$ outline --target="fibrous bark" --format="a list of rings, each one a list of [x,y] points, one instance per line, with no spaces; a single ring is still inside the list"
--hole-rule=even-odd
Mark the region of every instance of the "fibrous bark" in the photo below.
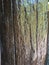
[[[43,0],[43,4],[42,1],[42,0],[41,1],[37,0],[37,1],[35,0],[33,3],[33,0],[28,1],[30,0],[3,0],[1,1],[0,2],[2,3],[1,7],[2,11],[2,15],[1,20],[2,20],[1,25],[1,33],[2,49],[2,65],[4,64],[5,65],[43,65],[44,63],[43,59],[45,60],[46,51],[47,45],[46,47],[47,41],[47,15],[46,10],[47,12],[46,7],[47,1],[45,0]]]

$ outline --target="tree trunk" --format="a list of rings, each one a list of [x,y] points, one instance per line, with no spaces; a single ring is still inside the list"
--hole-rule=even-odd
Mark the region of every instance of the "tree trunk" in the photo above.
[[[34,3],[32,0],[28,1],[30,0],[2,0],[2,16],[1,29],[1,33],[2,49],[2,65],[4,64],[5,65],[44,65],[45,58],[46,54],[47,46],[47,10],[46,8],[47,4],[47,0],[43,0],[43,2],[38,0],[37,1],[37,2],[34,0]]]

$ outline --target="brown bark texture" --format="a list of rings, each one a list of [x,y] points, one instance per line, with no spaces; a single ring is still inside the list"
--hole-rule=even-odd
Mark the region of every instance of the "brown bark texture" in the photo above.
[[[45,58],[46,54],[47,46],[46,47],[47,43],[47,12],[46,14],[47,9],[46,8],[47,4],[47,0],[42,0],[44,1],[44,5],[42,2],[38,2],[38,0],[37,1],[35,0],[35,2],[32,2],[32,0],[0,0],[0,6],[1,4],[0,9],[1,9],[0,14],[1,15],[0,18],[0,23],[1,33],[0,31],[1,35],[1,42],[2,48],[1,61],[1,65],[44,65]]]

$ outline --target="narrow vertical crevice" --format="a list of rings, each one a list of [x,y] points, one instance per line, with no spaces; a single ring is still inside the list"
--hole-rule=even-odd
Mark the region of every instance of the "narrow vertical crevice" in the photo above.
[[[37,65],[38,65],[38,0],[36,0],[36,47],[37,59]]]
[[[32,36],[31,29],[31,23],[29,27],[30,29],[30,43],[31,47],[30,54],[30,64],[33,65],[33,58],[35,51],[33,48]]]

